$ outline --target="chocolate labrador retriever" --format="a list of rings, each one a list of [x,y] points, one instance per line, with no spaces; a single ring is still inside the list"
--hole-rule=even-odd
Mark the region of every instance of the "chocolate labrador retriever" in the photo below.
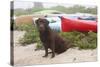
[[[67,41],[66,41],[60,36],[49,27],[49,21],[43,18],[40,18],[35,21],[35,22],[39,31],[40,37],[41,42],[42,42],[45,49],[45,55],[42,57],[47,57],[48,55],[48,49],[50,48],[52,52],[51,51],[52,55],[52,58],[55,57],[55,53],[59,54],[65,51],[73,45],[69,43],[71,42]]]

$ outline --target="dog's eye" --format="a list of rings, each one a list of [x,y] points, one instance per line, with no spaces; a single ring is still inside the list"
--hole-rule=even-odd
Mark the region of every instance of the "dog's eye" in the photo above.
[[[39,23],[43,23],[43,21],[39,21]]]
[[[40,22],[44,24],[46,22],[42,21]]]

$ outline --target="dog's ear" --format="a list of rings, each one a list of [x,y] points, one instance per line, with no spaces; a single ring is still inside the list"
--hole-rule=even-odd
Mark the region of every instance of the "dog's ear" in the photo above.
[[[38,20],[35,20],[35,24],[37,25],[38,24]]]
[[[49,23],[49,21],[46,19],[45,21],[47,26]]]

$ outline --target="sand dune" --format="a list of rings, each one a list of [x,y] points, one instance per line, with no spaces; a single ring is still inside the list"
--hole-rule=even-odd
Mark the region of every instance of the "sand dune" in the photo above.
[[[29,44],[28,46],[20,46],[20,44],[16,43],[19,41],[16,41],[15,45],[17,46],[14,46],[14,64],[17,65],[31,65],[36,64],[34,65],[41,64],[50,64],[65,63],[69,63],[73,62],[71,63],[78,62],[83,62],[96,61],[97,59],[97,49],[91,50],[78,50],[78,48],[77,47],[68,49],[67,51],[61,54],[57,55],[53,58],[51,58],[51,54],[48,54],[50,55],[46,58],[41,57],[44,55],[44,50],[41,50],[35,51],[36,47],[35,48],[36,44],[37,43],[33,44]],[[15,31],[14,34],[14,39],[17,40],[26,32],[20,32],[22,31],[18,32],[20,31]],[[20,33],[19,35],[17,34]]]

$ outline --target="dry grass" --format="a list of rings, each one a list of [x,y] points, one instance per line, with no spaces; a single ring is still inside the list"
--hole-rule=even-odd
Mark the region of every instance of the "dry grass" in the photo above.
[[[20,16],[15,19],[15,23],[18,25],[23,24],[32,24],[33,20],[32,21],[33,16],[31,15],[29,16]]]

